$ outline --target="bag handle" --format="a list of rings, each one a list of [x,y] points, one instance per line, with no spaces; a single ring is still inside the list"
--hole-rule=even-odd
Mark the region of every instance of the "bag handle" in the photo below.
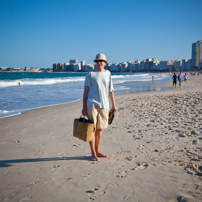
[[[89,116],[87,114],[83,115],[81,114],[80,118],[83,116],[85,121],[85,117],[89,118],[87,119],[90,120]],[[84,121],[83,122],[84,124]]]
[[[83,116],[84,118],[83,119],[83,123],[81,127],[80,138],[81,140],[82,138],[82,134],[85,123],[84,124],[85,120],[85,116],[86,117],[90,120],[87,114],[85,115],[81,115],[80,118]]]

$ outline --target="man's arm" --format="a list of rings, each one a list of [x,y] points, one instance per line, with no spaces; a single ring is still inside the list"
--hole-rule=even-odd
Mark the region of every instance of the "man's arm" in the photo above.
[[[117,108],[115,103],[114,92],[112,91],[113,92],[109,92],[109,96],[112,103],[112,109],[110,110],[113,110],[115,114],[115,112],[116,112],[118,108]]]
[[[86,105],[87,101],[87,97],[89,89],[89,86],[85,86],[84,88],[83,99],[83,104],[82,115],[86,115],[87,113],[87,106]]]

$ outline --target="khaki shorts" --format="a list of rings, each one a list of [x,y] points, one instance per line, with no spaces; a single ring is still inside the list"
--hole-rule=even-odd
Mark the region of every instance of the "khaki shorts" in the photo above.
[[[108,127],[108,111],[107,109],[103,109],[97,106],[87,106],[87,113],[90,120],[94,122],[96,130],[97,129],[103,129]]]

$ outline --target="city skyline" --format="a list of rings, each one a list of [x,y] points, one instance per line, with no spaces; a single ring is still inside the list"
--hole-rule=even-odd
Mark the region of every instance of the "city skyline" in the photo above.
[[[202,69],[202,40],[199,40],[199,41],[192,43],[192,50],[191,48],[192,55],[191,59],[178,59],[174,61],[170,60],[166,60],[160,61],[159,62],[157,58],[148,58],[144,60],[140,61],[141,60],[123,62],[121,63],[112,63],[108,62],[105,67],[105,69],[116,72],[123,72],[127,71],[131,72],[146,71],[184,71],[197,70]],[[88,71],[95,68],[97,66],[89,64],[85,65],[85,61],[80,61],[82,62],[78,63],[78,60],[74,59],[74,60],[70,59],[68,63],[54,63],[53,66],[52,70],[55,71]]]
[[[143,71],[174,71],[178,70],[183,71],[197,70],[202,69],[202,40],[199,40],[199,41],[192,43],[192,58],[190,59],[178,59],[174,61],[172,60],[166,60],[160,61],[156,58],[148,58],[144,60],[140,61],[141,60],[130,61],[126,61],[119,63],[110,63],[108,60],[108,64],[104,67],[107,69],[111,71],[119,72],[126,71],[134,72]],[[42,70],[42,71],[46,70],[50,71],[51,69],[54,71],[65,71],[63,72],[71,71],[75,72],[79,71],[83,71],[85,72],[95,68],[97,64],[85,64],[85,61],[79,61],[75,59],[70,59],[68,64],[67,62],[64,63],[62,62],[53,64],[52,68],[48,68],[44,69],[45,68],[30,67],[32,68],[26,67],[25,66],[24,71],[38,71]],[[0,67],[0,70],[3,71],[11,69],[15,71],[23,70],[23,68],[17,67],[10,67],[12,66],[5,68]]]
[[[76,59],[79,61],[86,61],[87,64],[92,63],[94,58],[97,53],[102,52],[107,56],[107,60],[112,63],[119,63],[126,61],[144,60],[148,58],[157,58],[161,61],[164,60],[191,59],[191,43],[201,40],[202,32],[202,28],[200,25],[202,18],[199,14],[202,6],[202,1],[198,0],[190,1],[192,0],[162,1],[157,0],[151,1],[133,1],[129,0],[125,1],[121,0],[115,1],[94,1],[90,0],[82,1],[67,1],[61,0],[57,1],[49,0],[44,0],[40,1],[36,0],[2,0],[0,3],[0,21],[2,29],[0,33],[1,40],[0,53],[0,67],[10,67],[10,65],[18,67],[28,67],[51,68],[53,63],[62,61],[65,62],[70,59]]]

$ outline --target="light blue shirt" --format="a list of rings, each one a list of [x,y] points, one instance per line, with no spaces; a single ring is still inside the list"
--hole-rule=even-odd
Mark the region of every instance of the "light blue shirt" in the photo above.
[[[86,76],[84,86],[88,86],[90,87],[88,92],[87,99],[87,106],[91,106],[96,105],[104,109],[109,109],[109,92],[112,92],[113,90],[113,86],[112,82],[111,75],[110,71],[107,70],[103,72],[96,69],[89,71]]]

